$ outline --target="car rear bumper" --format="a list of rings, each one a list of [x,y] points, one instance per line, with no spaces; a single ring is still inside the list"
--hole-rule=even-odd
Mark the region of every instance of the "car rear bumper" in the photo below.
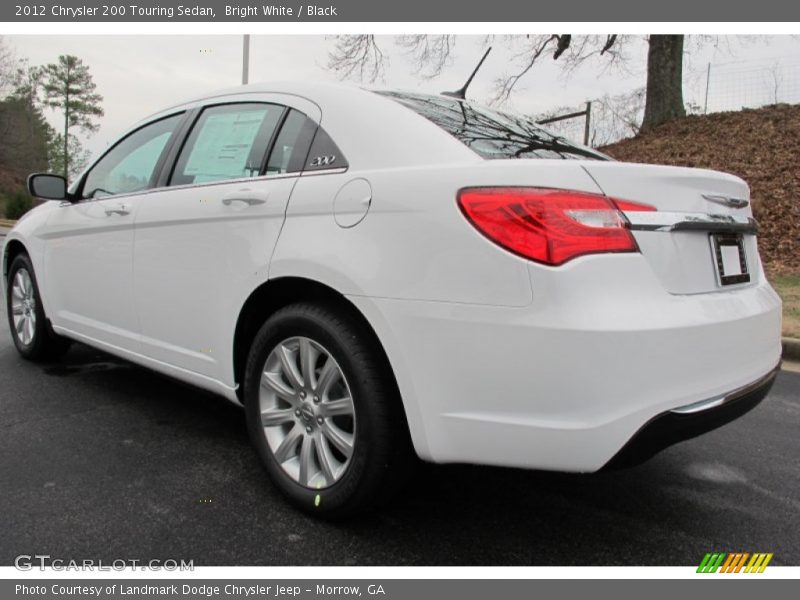
[[[733,421],[756,407],[768,394],[780,369],[779,365],[766,375],[750,384],[727,394],[667,411],[656,416],[643,426],[613,458],[605,465],[604,470],[634,466],[647,460],[670,445],[696,437]]]
[[[723,397],[766,376],[780,360],[781,301],[766,281],[733,291],[683,296],[668,294],[642,264],[641,256],[588,257],[535,280],[533,304],[518,308],[380,298],[350,297],[376,329],[396,374],[416,449],[422,458],[436,462],[460,462],[580,472],[597,471],[611,461],[644,426],[659,415],[706,400]]]

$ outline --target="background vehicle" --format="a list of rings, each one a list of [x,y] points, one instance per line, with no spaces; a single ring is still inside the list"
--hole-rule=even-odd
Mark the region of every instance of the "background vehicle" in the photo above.
[[[252,438],[274,483],[300,508],[333,517],[350,514],[392,494],[415,454],[424,459],[586,472],[641,460],[669,444],[717,426],[751,409],[769,390],[780,355],[780,301],[763,276],[746,184],[736,177],[709,171],[618,163],[542,130],[530,122],[449,98],[316,84],[252,85],[167,109],[132,129],[67,190],[58,176],[33,176],[28,183],[34,195],[52,200],[29,213],[8,236],[3,255],[10,323],[16,346],[27,359],[53,357],[75,339],[244,403]]]

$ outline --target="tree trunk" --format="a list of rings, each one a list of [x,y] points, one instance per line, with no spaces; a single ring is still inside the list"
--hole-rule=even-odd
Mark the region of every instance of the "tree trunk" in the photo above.
[[[682,93],[682,68],[684,35],[650,35],[649,42],[647,73],[647,82],[645,111],[641,131],[645,131],[671,120],[686,116]]]
[[[63,174],[65,179],[68,180],[68,141],[69,119],[69,110],[67,107],[65,110],[65,121],[63,145],[63,164],[64,172]],[[67,105],[68,103],[68,95],[67,97]]]
[[[65,88],[65,122],[63,146],[64,179],[68,181],[69,166],[68,143],[70,98],[69,89],[70,91],[71,75],[69,65],[66,66]]]

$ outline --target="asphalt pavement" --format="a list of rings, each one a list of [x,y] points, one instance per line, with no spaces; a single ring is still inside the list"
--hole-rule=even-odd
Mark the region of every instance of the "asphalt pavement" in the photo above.
[[[404,493],[380,511],[349,523],[321,523],[290,508],[268,481],[247,439],[243,411],[230,402],[76,344],[61,363],[41,366],[20,359],[11,343],[3,308],[0,333],[0,565],[10,565],[19,554],[44,554],[63,559],[181,559],[204,565],[695,565],[710,551],[774,552],[773,565],[800,564],[800,373],[781,372],[770,396],[754,411],[726,427],[668,449],[644,465],[629,470],[589,475],[570,475],[468,466],[423,466]]]

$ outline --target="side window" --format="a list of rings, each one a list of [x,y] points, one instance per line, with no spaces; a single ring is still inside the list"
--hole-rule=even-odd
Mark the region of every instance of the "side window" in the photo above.
[[[348,163],[336,145],[324,130],[313,121],[298,111],[291,109],[278,135],[267,164],[266,174],[294,173],[304,171],[314,171],[328,169],[346,168]]]
[[[318,125],[298,111],[291,109],[285,120],[268,160],[266,172],[267,175],[299,172],[303,170],[304,162]]]
[[[135,131],[118,143],[97,162],[84,179],[81,196],[86,199],[110,195],[136,192],[152,187],[157,165],[167,145],[170,138],[182,117],[182,113],[168,117],[147,125]]]
[[[169,185],[195,184],[258,176],[269,144],[285,108],[279,105],[260,103],[244,103],[209,107],[202,112],[180,152]]]

